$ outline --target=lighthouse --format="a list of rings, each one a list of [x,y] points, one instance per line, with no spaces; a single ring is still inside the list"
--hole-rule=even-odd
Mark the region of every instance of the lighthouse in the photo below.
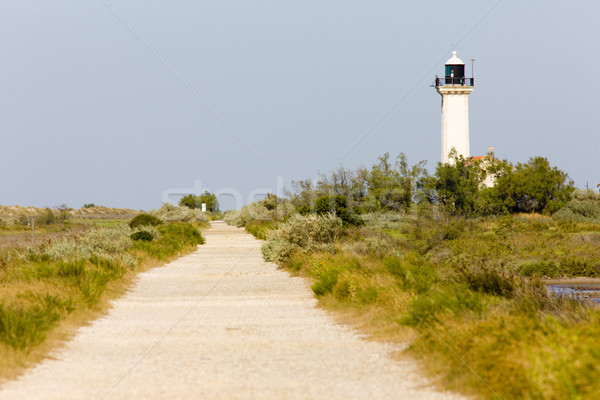
[[[474,86],[474,78],[465,78],[465,65],[463,61],[456,56],[457,52],[453,50],[452,57],[445,63],[445,78],[439,78],[436,76],[435,88],[442,98],[442,108],[441,131],[442,136],[441,151],[441,160],[442,164],[450,162],[449,155],[453,148],[457,154],[469,159],[469,121],[468,96],[472,93]]]

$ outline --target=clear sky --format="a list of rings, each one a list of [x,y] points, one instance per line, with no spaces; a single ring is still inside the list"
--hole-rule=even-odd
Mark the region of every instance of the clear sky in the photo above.
[[[600,183],[597,166],[600,159],[600,1],[592,0],[569,2],[553,0],[389,1],[374,0],[232,1],[0,0],[0,205],[53,206],[63,203],[76,208],[86,203],[141,209],[159,208],[165,193],[177,188],[193,188],[198,180],[204,189],[238,191],[244,200],[254,191],[276,188],[278,177],[289,187],[289,181],[313,177],[343,164],[346,168],[370,167],[381,153],[406,153],[412,163],[426,159],[431,173],[440,159],[440,97],[430,85],[455,47],[470,73],[470,58],[475,58],[476,87],[470,98],[471,155],[483,155],[492,144],[498,156],[518,163],[536,155],[548,157],[551,163],[568,172],[579,188]],[[233,201],[222,199],[226,209]]]

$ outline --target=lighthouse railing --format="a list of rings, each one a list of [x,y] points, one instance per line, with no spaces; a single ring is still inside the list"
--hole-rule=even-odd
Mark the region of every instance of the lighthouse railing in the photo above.
[[[464,78],[452,77],[448,77],[444,78],[436,77],[435,84],[436,88],[438,86],[474,86],[474,78],[470,78],[462,77]]]

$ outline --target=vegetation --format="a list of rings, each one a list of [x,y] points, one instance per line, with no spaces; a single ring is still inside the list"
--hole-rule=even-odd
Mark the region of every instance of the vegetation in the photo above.
[[[489,216],[524,213],[539,213],[551,215],[565,206],[574,190],[573,184],[566,173],[550,165],[549,161],[542,157],[531,158],[528,162],[514,165],[506,160],[500,161],[490,155],[476,160],[453,154],[451,164],[438,164],[434,175],[428,175],[423,161],[411,166],[403,152],[392,162],[387,152],[369,170],[362,168],[352,171],[340,167],[328,175],[322,174],[316,182],[309,180],[293,182],[293,190],[288,193],[290,200],[300,214],[335,212],[348,225],[360,224],[362,213],[394,211],[404,213],[412,212],[416,203],[422,208],[438,207],[445,214],[468,217]]]
[[[143,213],[134,217],[129,223],[129,227],[133,229],[146,226],[157,226],[163,223],[159,218],[149,214]]]
[[[21,225],[30,225],[34,224],[38,226],[43,225],[47,226],[51,225],[62,224],[66,223],[71,218],[71,214],[69,210],[66,206],[60,206],[54,209],[52,209],[47,207],[40,212],[34,215],[21,214],[18,219],[18,223]]]
[[[140,230],[131,234],[130,237],[132,240],[137,241],[141,240],[142,241],[150,242],[154,240],[154,236],[149,232],[144,230]]]
[[[167,222],[206,222],[210,219],[208,213],[204,213],[199,209],[194,209],[182,206],[176,206],[168,203],[156,210],[151,210],[148,214]]]
[[[446,386],[483,398],[521,398],[526,399],[598,398],[600,387],[595,378],[600,371],[600,348],[596,342],[600,310],[570,298],[560,298],[549,294],[541,279],[563,277],[600,277],[600,196],[591,192],[575,192],[569,177],[540,156],[515,165],[489,156],[475,160],[455,156],[452,164],[438,165],[434,175],[428,175],[422,162],[411,167],[402,153],[393,164],[387,153],[370,169],[347,170],[341,167],[317,180],[294,181],[289,203],[294,209],[278,216],[259,202],[247,206],[228,221],[266,240],[262,248],[265,259],[310,279],[321,306],[334,310],[378,340],[410,342],[409,350],[433,374],[442,377]]]
[[[229,224],[239,227],[247,227],[247,229],[261,230],[265,227],[275,227],[280,222],[284,221],[295,211],[295,207],[287,200],[278,198],[277,196],[270,194],[264,199],[250,204],[244,207],[240,210],[232,210],[225,213],[224,218]]]
[[[429,202],[438,203],[451,215],[476,216],[500,215],[522,213],[540,213],[549,215],[561,209],[569,200],[574,190],[573,184],[566,173],[550,165],[547,159],[540,157],[531,158],[527,163],[512,164],[506,160],[500,161],[490,156],[482,160],[471,160],[454,154],[452,164],[439,164],[434,176],[423,180],[424,191]],[[486,178],[495,183],[488,188],[484,183]]]
[[[567,223],[543,216],[508,216],[498,219],[469,220],[453,217],[436,220],[426,215],[418,218],[388,214],[370,214],[364,227],[344,227],[339,220],[334,229],[315,217],[295,215],[269,234],[262,250],[266,258],[293,272],[312,279],[312,288],[323,306],[338,311],[374,337],[383,340],[411,340],[410,352],[420,359],[431,372],[443,376],[448,387],[487,398],[596,398],[600,393],[596,377],[600,369],[600,348],[596,341],[600,311],[573,300],[550,296],[539,278],[562,276],[600,276],[600,225]],[[310,238],[324,238],[320,242]]]
[[[347,206],[343,208],[348,210],[352,226],[359,219],[358,214],[365,212],[384,211],[408,211],[414,202],[415,194],[422,180],[426,177],[425,162],[422,161],[412,166],[409,165],[407,156],[402,153],[397,157],[395,163],[390,159],[390,155],[387,153],[378,158],[378,162],[369,170],[361,167],[355,171],[348,170],[341,166],[336,170],[327,175],[322,173],[315,184],[310,180],[296,181],[292,183],[293,189],[289,194],[291,202],[301,214],[316,212],[317,202],[325,197],[336,199],[332,204],[339,202],[341,197],[345,199]],[[329,211],[334,211],[329,206]]]
[[[359,226],[363,224],[363,220],[357,217],[355,212],[349,210],[346,197],[339,195],[334,196],[322,196],[316,201],[315,208],[316,214],[319,215],[331,214],[339,217],[344,224],[347,225]]]
[[[40,227],[41,239],[32,245],[31,236],[22,237],[17,225],[6,224],[1,227],[0,231],[8,240],[9,246],[0,246],[0,377],[11,376],[22,367],[44,355],[51,348],[52,343],[63,338],[69,326],[80,325],[107,307],[106,299],[120,293],[132,279],[136,272],[193,250],[204,241],[196,225],[186,222],[168,222],[153,226],[155,219],[143,214],[144,218],[136,217],[128,225],[125,221],[110,224],[74,223],[64,225],[59,229],[52,226]],[[132,223],[144,219],[144,224]]]
[[[597,224],[600,223],[600,194],[597,193],[591,190],[582,190],[574,192],[570,201],[566,203],[566,205],[553,215],[554,218],[565,221],[576,222],[584,222]]]
[[[187,207],[191,209],[201,209],[202,204],[206,204],[206,212],[214,212],[219,210],[218,200],[215,194],[212,194],[207,191],[206,190],[203,194],[198,196],[191,194],[184,196],[180,201],[179,205],[183,207]]]
[[[343,224],[341,219],[331,214],[327,214],[318,216],[303,216],[298,214],[294,214],[283,224],[276,230],[269,232],[267,243],[263,246],[262,250],[264,257],[267,261],[281,262],[289,258],[296,252],[310,252],[319,251],[334,252],[333,244],[339,236],[341,232]]]

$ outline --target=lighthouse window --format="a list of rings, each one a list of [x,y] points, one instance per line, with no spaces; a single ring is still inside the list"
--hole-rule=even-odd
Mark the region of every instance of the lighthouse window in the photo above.
[[[445,75],[446,80],[446,84],[460,85],[464,85],[464,69],[465,69],[464,65],[446,65],[445,67],[446,77]]]

